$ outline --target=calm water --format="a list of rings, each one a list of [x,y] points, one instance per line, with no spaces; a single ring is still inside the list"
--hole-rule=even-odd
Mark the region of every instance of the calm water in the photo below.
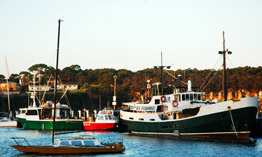
[[[56,138],[71,137],[77,137],[80,135],[89,135],[91,134],[100,141],[103,140],[107,140],[110,138],[117,139],[122,138],[127,151],[123,154],[119,154],[97,155],[100,156],[173,156],[177,157],[206,156],[229,156],[233,157],[238,156],[244,157],[245,156],[249,157],[256,156],[262,156],[262,138],[256,139],[257,141],[255,145],[251,146],[239,144],[212,142],[198,141],[182,140],[163,138],[151,137],[147,137],[133,136],[126,133],[103,133],[81,132],[76,133],[62,134],[56,135]],[[16,144],[9,137],[26,137],[30,144],[50,144],[52,140],[51,132],[32,131],[16,129],[17,128],[0,128],[0,156],[31,156],[29,155],[25,155],[9,146]],[[88,156],[86,155],[80,155],[83,156]]]

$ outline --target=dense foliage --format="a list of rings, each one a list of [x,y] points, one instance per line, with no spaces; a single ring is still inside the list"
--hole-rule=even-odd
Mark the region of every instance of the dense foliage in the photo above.
[[[102,107],[112,103],[112,97],[114,93],[114,81],[113,76],[117,75],[116,84],[116,91],[118,106],[119,108],[122,102],[131,101],[135,98],[136,92],[145,93],[147,86],[147,80],[151,80],[151,83],[160,81],[161,73],[159,69],[146,69],[135,72],[129,71],[131,70],[121,69],[117,70],[104,68],[105,69],[94,69],[96,70],[88,69],[82,70],[79,65],[72,65],[59,71],[59,75],[63,83],[77,83],[84,94],[85,98],[82,98],[82,101],[76,100],[79,103],[83,105],[78,108],[96,108],[98,107],[93,105],[98,103],[99,96],[102,100]],[[187,86],[182,82],[192,81],[194,87],[198,87],[194,90],[199,90],[208,93],[212,91],[214,92],[218,92],[222,90],[221,77],[222,72],[210,69],[202,70],[188,68],[183,70],[179,69],[175,71],[169,69],[167,72],[163,72],[163,85],[166,90],[168,86],[172,88],[177,87],[183,87]],[[241,67],[230,69],[228,71],[228,87],[235,91],[242,89],[255,92],[262,90],[262,67],[247,67]],[[42,64],[38,64],[31,66],[28,70],[29,72],[24,71],[18,74],[12,74],[8,80],[18,83],[20,77],[32,81],[32,74],[36,72],[41,73],[41,84],[46,84],[46,83],[51,75],[55,76],[55,70],[53,67]],[[4,81],[4,75],[0,75],[0,81]],[[27,89],[25,87],[21,89]],[[82,95],[77,98],[84,96]]]

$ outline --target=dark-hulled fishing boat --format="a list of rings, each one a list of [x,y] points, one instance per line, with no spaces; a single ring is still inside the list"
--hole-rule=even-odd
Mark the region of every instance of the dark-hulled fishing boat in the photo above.
[[[192,85],[191,81],[188,81],[188,91],[183,93],[175,91],[173,94],[154,95],[149,103],[139,103],[137,102],[123,103],[128,108],[120,111],[120,117],[129,128],[132,134],[159,136],[171,136],[180,138],[201,139],[231,141],[241,142],[245,143],[250,141],[249,135],[255,123],[256,119],[258,104],[258,97],[246,97],[239,100],[227,100],[226,79],[225,55],[227,52],[231,55],[231,52],[226,50],[224,45],[224,50],[219,52],[224,58],[224,74],[223,85],[224,101],[219,102],[218,100],[212,101],[207,101],[203,99],[203,92],[192,92]],[[225,43],[224,36],[224,31],[223,34],[223,43]],[[161,71],[163,67],[161,64]]]

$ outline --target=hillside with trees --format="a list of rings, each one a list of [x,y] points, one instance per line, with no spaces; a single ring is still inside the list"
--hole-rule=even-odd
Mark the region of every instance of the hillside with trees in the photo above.
[[[69,91],[68,94],[71,99],[75,99],[72,103],[82,104],[76,108],[83,109],[81,108],[98,109],[99,96],[102,100],[102,107],[112,103],[113,89],[114,80],[112,76],[116,75],[117,77],[116,93],[117,97],[117,107],[120,107],[122,102],[132,101],[136,97],[136,93],[139,92],[142,94],[146,91],[147,84],[147,80],[151,80],[151,83],[160,81],[160,77],[161,73],[159,69],[150,68],[134,72],[124,69],[118,69],[120,70],[106,68],[102,69],[87,69],[83,70],[79,65],[72,65],[59,70],[59,75],[63,84],[64,83],[73,82],[78,84],[79,88],[78,93],[76,92]],[[186,85],[182,83],[191,80],[196,90],[208,93],[212,91],[215,93],[222,90],[221,80],[222,71],[218,71],[211,69],[200,70],[196,69],[189,69],[170,70],[163,72],[163,86],[166,91],[171,90],[175,87],[185,87]],[[230,69],[228,69],[228,88],[234,91],[242,90],[246,90],[254,92],[258,92],[262,90],[262,67],[247,67],[241,67]],[[27,82],[32,82],[33,73],[37,72],[41,74],[41,79],[39,76],[37,81],[40,81],[42,85],[46,84],[50,77],[51,76],[55,76],[55,68],[44,64],[36,64],[27,69],[29,71],[23,71],[18,74],[11,74],[9,81],[15,82],[19,83],[19,79],[27,80]],[[28,85],[26,84],[21,86],[22,93],[26,93],[28,89]],[[0,82],[4,82],[6,78],[0,74]],[[77,100],[81,98],[81,101]],[[6,100],[2,100],[3,103]],[[26,100],[22,101],[26,103]],[[82,95],[78,94],[82,93]]]

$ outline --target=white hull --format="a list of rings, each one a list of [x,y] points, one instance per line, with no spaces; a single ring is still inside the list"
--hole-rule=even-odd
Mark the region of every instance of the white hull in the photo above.
[[[0,127],[8,128],[17,127],[17,121],[11,120],[7,119],[9,120],[1,120],[0,123]]]

